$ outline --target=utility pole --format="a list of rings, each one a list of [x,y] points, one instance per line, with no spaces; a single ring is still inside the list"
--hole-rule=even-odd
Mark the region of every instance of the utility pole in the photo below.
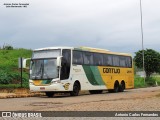
[[[142,4],[141,0],[140,1],[140,8],[141,22],[141,29],[142,43],[142,54],[143,66],[144,80],[144,84],[145,82],[145,68],[144,55],[144,47],[143,34],[143,23],[142,10]]]

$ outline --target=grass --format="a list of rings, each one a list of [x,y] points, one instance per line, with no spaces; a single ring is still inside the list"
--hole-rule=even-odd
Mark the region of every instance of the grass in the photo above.
[[[134,85],[135,88],[140,88],[152,86],[156,86],[156,81],[158,86],[159,85],[160,87],[160,76],[154,76],[147,78],[145,78],[145,81],[143,77],[135,76]]]
[[[158,75],[159,76],[154,76],[155,80],[156,80],[158,85],[160,86],[160,76]]]
[[[134,83],[134,88],[139,88],[146,87],[146,85],[144,81],[144,78],[137,76],[135,76]]]
[[[31,55],[32,51],[27,49],[16,49],[8,50],[0,49],[0,88],[17,88],[21,87],[21,78],[20,69],[18,67],[18,58],[21,57],[27,58],[31,57]],[[23,86],[24,88],[28,88],[28,81],[29,77],[28,72],[27,70],[23,70]]]

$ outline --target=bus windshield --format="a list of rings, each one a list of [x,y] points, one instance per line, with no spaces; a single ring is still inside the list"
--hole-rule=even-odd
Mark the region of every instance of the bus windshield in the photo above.
[[[45,79],[45,80],[49,79],[53,79],[58,78],[59,74],[57,64],[57,59],[55,58],[48,58],[43,59],[32,59],[31,64],[31,68],[30,79],[34,80],[36,79],[40,80],[38,79]]]

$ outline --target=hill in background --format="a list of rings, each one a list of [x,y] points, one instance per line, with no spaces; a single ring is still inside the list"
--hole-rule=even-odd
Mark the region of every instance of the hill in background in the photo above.
[[[5,84],[16,84],[14,85],[20,84],[21,80],[19,79],[21,78],[20,75],[20,71],[18,67],[18,59],[19,57],[30,58],[31,56],[32,50],[26,49],[15,49],[11,46],[6,46],[2,48],[0,48],[0,88]],[[28,71],[24,70],[23,71],[23,83],[25,86],[26,88],[28,85],[28,80],[29,74],[28,76]]]

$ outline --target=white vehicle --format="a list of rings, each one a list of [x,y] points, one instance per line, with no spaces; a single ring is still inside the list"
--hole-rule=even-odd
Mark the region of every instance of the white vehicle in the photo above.
[[[73,48],[75,47],[46,47],[48,48],[37,49],[33,50],[30,66],[30,76],[29,85],[31,91],[36,91],[45,92],[48,97],[52,97],[56,92],[70,92],[70,95],[74,96],[78,95],[80,90],[88,90],[92,94],[102,93],[103,90],[107,90],[117,92],[122,91],[126,88],[134,88],[134,74],[131,56],[129,54],[119,53],[114,53],[107,50],[85,47]]]

